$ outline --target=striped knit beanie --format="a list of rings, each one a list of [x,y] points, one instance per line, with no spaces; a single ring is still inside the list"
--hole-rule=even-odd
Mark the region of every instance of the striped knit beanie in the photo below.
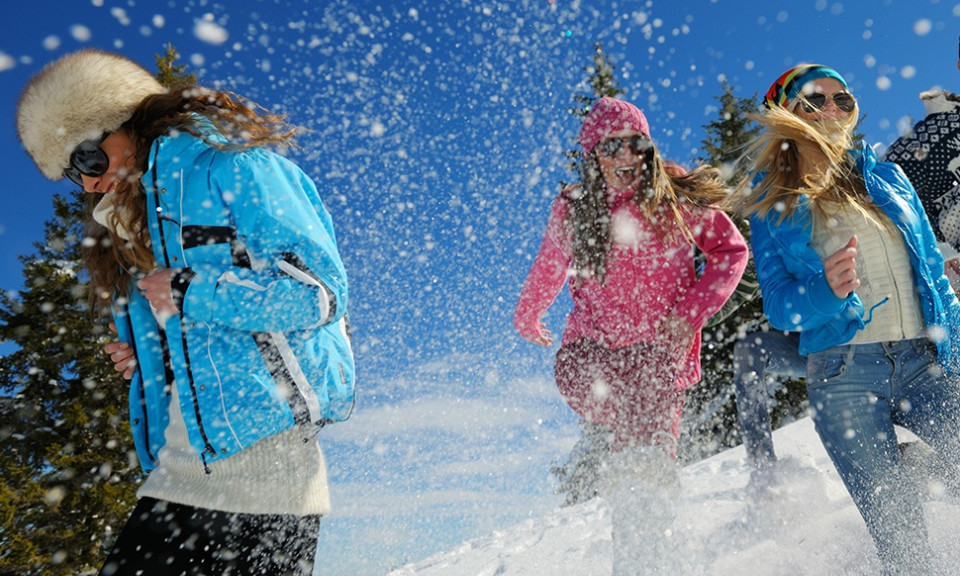
[[[831,78],[836,80],[847,90],[847,83],[839,73],[828,67],[816,64],[801,64],[786,71],[772,84],[766,94],[764,101],[765,107],[769,109],[775,107],[788,108],[807,83],[820,78]]]

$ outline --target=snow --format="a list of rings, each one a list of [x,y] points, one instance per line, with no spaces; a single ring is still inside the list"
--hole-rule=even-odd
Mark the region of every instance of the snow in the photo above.
[[[411,3],[282,0],[236,3],[198,1],[73,3],[42,0],[13,7],[0,57],[8,118],[26,78],[60,53],[88,45],[117,50],[148,66],[169,39],[203,83],[236,91],[308,128],[294,158],[319,182],[334,219],[351,282],[351,317],[355,329],[360,398],[352,419],[322,432],[329,461],[334,512],[323,522],[318,568],[326,576],[384,574],[404,562],[429,557],[397,573],[513,574],[610,572],[610,513],[603,501],[558,510],[549,468],[563,459],[575,441],[575,420],[552,383],[552,353],[522,342],[510,325],[513,306],[539,241],[559,180],[571,180],[562,151],[571,147],[580,124],[567,111],[574,93],[589,92],[585,72],[595,42],[601,42],[614,61],[627,99],[642,105],[663,154],[688,165],[698,155],[703,123],[715,120],[721,80],[728,80],[742,97],[761,92],[784,68],[804,60],[839,66],[865,104],[863,131],[871,143],[891,142],[923,112],[916,93],[952,81],[958,2],[886,2],[878,19],[839,2],[742,4],[735,2],[488,2],[419,0]],[[779,432],[785,493],[773,506],[748,504],[743,490],[748,477],[741,448],[684,469],[677,535],[687,559],[705,573],[756,572],[757,557],[774,566],[762,574],[838,574],[842,558],[866,575],[877,567],[866,531],[808,425]],[[20,285],[18,254],[29,253],[40,234],[51,194],[65,190],[42,179],[21,149],[12,126],[4,132],[9,189],[39,192],[10,195],[8,216],[0,225],[0,261],[6,289]],[[953,525],[939,519],[953,510],[932,502],[933,537],[944,539]],[[545,319],[558,337],[569,300],[565,294]],[[417,372],[421,362],[448,358],[458,369]],[[462,540],[512,525],[443,554],[429,556]],[[513,379],[523,362],[535,363],[534,378]],[[699,417],[710,417],[725,395]]]
[[[220,45],[227,41],[229,36],[228,31],[213,20],[213,14],[206,14],[203,19],[195,21],[194,33],[197,38],[202,41],[212,45]]]
[[[837,574],[863,576],[879,574],[880,567],[866,528],[820,443],[810,419],[806,417],[773,433],[779,460],[774,470],[776,479],[766,493],[747,492],[750,471],[742,445],[681,469],[681,488],[673,537],[681,570],[672,574],[723,576],[763,575],[780,576]],[[561,508],[541,518],[528,520],[391,572],[389,576],[527,576],[562,574],[606,576],[612,573],[611,507],[600,497],[584,504]],[[951,563],[953,573],[960,573],[960,544],[954,536],[960,528],[957,502],[932,497],[924,504],[933,548]],[[913,440],[905,431],[900,440]]]

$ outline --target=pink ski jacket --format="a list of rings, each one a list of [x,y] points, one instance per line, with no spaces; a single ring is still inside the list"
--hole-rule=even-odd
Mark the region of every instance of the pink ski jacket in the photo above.
[[[608,254],[606,280],[602,285],[591,275],[578,275],[572,268],[572,240],[566,224],[570,210],[569,189],[559,195],[553,203],[545,236],[525,283],[515,310],[514,325],[522,336],[529,339],[540,335],[540,319],[568,280],[574,307],[563,334],[562,343],[568,343],[586,338],[612,348],[640,343],[662,344],[659,326],[672,312],[686,319],[695,330],[694,343],[679,360],[677,387],[682,390],[700,381],[700,331],[710,316],[719,310],[735,289],[747,264],[748,250],[744,239],[728,216],[722,211],[691,206],[685,213],[685,222],[693,233],[695,242],[706,257],[706,265],[699,279],[695,271],[692,246],[679,234],[671,241],[659,238],[644,214],[632,199],[633,191],[613,193],[609,201],[611,210],[611,248]]]

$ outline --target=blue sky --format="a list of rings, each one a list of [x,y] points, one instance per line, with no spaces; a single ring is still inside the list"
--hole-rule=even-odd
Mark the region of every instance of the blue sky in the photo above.
[[[51,196],[70,187],[44,180],[18,144],[14,127],[15,102],[27,78],[56,56],[86,46],[117,50],[149,67],[171,41],[203,84],[230,89],[289,113],[291,121],[310,129],[293,157],[316,179],[336,223],[341,250],[351,278],[351,316],[357,349],[360,401],[352,420],[324,431],[322,438],[330,461],[335,511],[324,523],[320,558],[321,574],[375,574],[557,506],[548,466],[563,458],[576,438],[575,419],[556,393],[551,374],[552,353],[519,340],[511,327],[512,308],[544,228],[550,200],[567,174],[562,155],[579,128],[567,109],[585,81],[593,43],[601,41],[617,66],[626,97],[645,110],[662,153],[688,166],[699,154],[703,125],[715,119],[721,80],[727,79],[740,97],[762,93],[785,68],[810,61],[831,65],[846,77],[866,116],[861,129],[870,141],[883,147],[923,113],[918,92],[937,86],[960,91],[957,66],[960,2],[940,0],[741,0],[574,2],[559,0],[492,2],[450,0],[309,2],[304,0],[193,1],[35,0],[9,5],[0,24],[0,153],[6,209],[0,212],[0,290],[18,289],[22,283],[17,255],[30,253],[52,211]],[[562,331],[566,297],[546,318],[555,335]]]

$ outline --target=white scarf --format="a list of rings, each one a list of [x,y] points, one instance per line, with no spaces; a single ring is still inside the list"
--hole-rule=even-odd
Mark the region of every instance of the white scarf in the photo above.
[[[115,232],[122,240],[130,240],[133,235],[128,227],[130,219],[129,214],[118,204],[118,200],[115,194],[111,192],[104,195],[94,209],[92,215],[94,221]],[[117,213],[116,227],[114,227],[113,213]]]

